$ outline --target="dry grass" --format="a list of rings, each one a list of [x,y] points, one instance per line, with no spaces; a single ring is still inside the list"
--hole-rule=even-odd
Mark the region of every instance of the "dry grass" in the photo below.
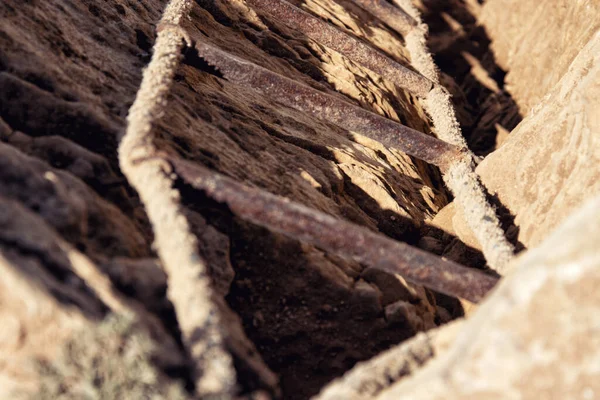
[[[53,361],[37,361],[38,372],[40,376],[40,387],[38,393],[29,398],[40,400],[76,400],[125,399],[182,400],[190,398],[180,384],[168,380],[158,372],[151,362],[154,347],[152,342],[146,335],[139,333],[131,319],[120,316],[111,315],[94,329],[81,330],[65,343],[57,359]]]

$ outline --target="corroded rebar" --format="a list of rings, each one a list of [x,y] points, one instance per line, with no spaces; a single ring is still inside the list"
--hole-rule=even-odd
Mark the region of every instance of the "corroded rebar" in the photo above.
[[[398,63],[379,51],[324,21],[298,8],[284,0],[247,0],[248,4],[260,9],[274,17],[280,22],[301,32],[310,38],[342,54],[352,60],[378,74],[390,80],[398,86],[420,97],[425,97],[434,86],[433,82],[422,75]]]
[[[417,22],[402,9],[394,6],[385,0],[353,0],[356,3],[393,29],[397,32],[404,36],[408,34],[417,26]]]
[[[363,109],[339,98],[322,92],[232,55],[216,47],[203,42],[196,42],[195,46],[200,56],[222,73],[225,78],[235,83],[260,91],[274,100],[285,105],[310,114],[321,120],[333,123],[345,129],[359,133],[392,148],[396,148],[412,156],[445,169],[462,155],[462,150],[458,147],[422,133]]]
[[[344,221],[259,189],[246,186],[207,169],[180,159],[170,159],[178,176],[194,187],[205,192],[212,199],[226,204],[232,212],[244,219],[277,232],[378,269],[403,276],[407,281],[424,286],[448,295],[463,298],[472,302],[479,302],[491,288],[497,283],[498,279],[476,270],[465,267],[371,231],[366,228]]]

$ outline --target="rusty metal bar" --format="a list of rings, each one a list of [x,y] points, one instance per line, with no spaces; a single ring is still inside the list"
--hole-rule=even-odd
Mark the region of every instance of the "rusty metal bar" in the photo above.
[[[463,156],[463,149],[412,129],[351,104],[335,96],[329,95],[261,67],[223,51],[216,47],[202,42],[196,42],[195,46],[200,56],[221,72],[226,79],[241,85],[260,91],[277,102],[310,114],[321,120],[333,123],[345,129],[360,133],[389,147],[398,149],[410,155],[437,166],[444,170],[453,162]]]
[[[433,87],[434,83],[419,73],[407,68],[396,62],[384,54],[326,22],[298,8],[284,0],[245,0],[252,6],[262,10],[284,24],[301,32],[310,38],[344,55],[350,59],[391,81],[399,87],[405,89],[414,94],[421,97],[426,97],[428,93]]]
[[[296,239],[378,269],[403,276],[407,280],[448,295],[463,298],[472,302],[480,301],[499,279],[476,270],[467,268],[379,234],[357,225],[344,221],[259,189],[249,187],[211,171],[204,167],[179,159],[169,158],[176,174],[193,187],[203,191],[211,198],[228,206],[233,213],[251,222]]]
[[[417,24],[417,22],[403,10],[394,6],[385,0],[352,0],[366,10],[400,34],[406,36]]]

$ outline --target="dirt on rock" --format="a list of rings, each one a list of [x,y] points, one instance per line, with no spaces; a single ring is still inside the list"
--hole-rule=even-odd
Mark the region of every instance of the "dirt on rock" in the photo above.
[[[0,274],[0,325],[0,398],[34,398],[40,387],[69,391],[42,379],[76,379],[42,367],[62,354],[80,330],[130,336],[120,319],[116,329],[106,326],[105,316],[118,313],[153,341],[134,350],[144,353],[139,364],[151,371],[137,393],[177,398],[193,392],[197,372],[173,293],[147,206],[119,165],[119,145],[127,131],[127,116],[153,52],[157,29],[167,0],[81,0],[32,1],[4,0],[0,5]],[[419,12],[430,33],[427,44],[440,71],[440,82],[450,93],[466,141],[477,156],[488,156],[476,169],[494,200],[503,206],[501,216],[510,239],[527,247],[537,245],[581,203],[586,186],[597,193],[597,171],[586,173],[583,165],[596,158],[597,121],[591,106],[598,105],[596,64],[598,9],[584,1],[596,19],[583,17],[581,6],[533,7],[533,1],[503,3],[495,0],[401,1],[411,3],[408,14]],[[215,307],[206,318],[220,320],[225,351],[232,356],[236,397],[309,399],[358,363],[372,358],[422,332],[434,332],[465,313],[460,301],[376,268],[372,268],[247,221],[169,169],[178,208],[195,240],[195,250],[206,266]],[[263,94],[229,81],[190,45],[184,49],[151,143],[162,153],[211,170],[334,217],[473,268],[486,268],[479,244],[456,211],[439,169],[403,152],[273,100]],[[424,100],[242,0],[196,0],[180,25],[189,41],[209,43],[237,57],[430,136],[442,137]],[[378,50],[411,72],[423,73],[407,38],[352,0],[312,0],[290,2]],[[539,20],[570,18],[580,31],[569,25],[558,51],[563,54],[555,64],[548,57],[553,38],[524,28],[517,18],[534,12]],[[520,48],[505,37],[502,7],[514,10],[508,33],[522,39]],[[108,358],[125,359],[131,354],[110,341]],[[524,66],[522,55],[538,45],[547,50]],[[413,372],[394,372],[378,391]],[[584,132],[568,144],[560,139],[573,130]],[[198,327],[194,335],[220,342]],[[89,349],[90,366],[100,350],[91,345]],[[551,159],[553,163],[534,162],[524,166],[517,161]],[[410,366],[416,370],[436,352],[432,353]],[[540,138],[544,122],[556,127]],[[540,149],[531,143],[546,140],[548,145]],[[574,167],[577,177],[561,173]],[[529,108],[539,104],[542,111],[530,113]],[[528,69],[534,63],[544,74]],[[515,190],[514,180],[525,182]]]
[[[151,281],[145,289],[132,280],[131,264],[153,271],[152,256],[152,234],[139,201],[119,171],[115,148],[125,128],[125,116],[139,85],[142,69],[149,60],[155,27],[166,1],[114,1],[104,2],[2,2],[1,46],[2,186],[2,198],[22,203],[26,212],[39,215],[53,233],[77,247],[111,277],[114,285],[135,300],[153,290],[157,297],[152,300],[167,329],[173,331],[173,309],[164,304],[164,283]],[[361,361],[441,321],[432,294],[383,273],[378,273],[242,221],[181,182],[179,187],[186,214],[213,275],[214,283],[240,318],[239,334],[248,336],[270,369],[278,374],[284,398],[307,398],[334,377]],[[436,170],[403,154],[271,102],[258,95],[222,80],[189,52],[178,72],[169,103],[158,130],[161,148],[245,182],[410,243],[419,241],[418,228],[448,202],[448,197]],[[431,128],[419,101],[332,51],[239,2],[199,2],[192,11],[189,28],[216,45],[253,62],[425,132]],[[380,48],[401,63],[410,65],[400,36],[351,3],[317,2],[305,7]],[[384,310],[388,304],[403,301],[415,316],[410,320],[387,321]],[[240,384],[248,391],[262,384],[251,369],[240,375]],[[2,242],[13,251],[21,248],[22,257],[32,257],[14,242]]]

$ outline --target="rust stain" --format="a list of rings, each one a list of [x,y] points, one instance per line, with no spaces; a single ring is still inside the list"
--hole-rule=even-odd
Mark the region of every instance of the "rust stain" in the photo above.
[[[429,91],[434,87],[434,83],[422,75],[396,62],[381,52],[374,49],[368,45],[322,20],[298,8],[284,0],[245,0],[252,6],[262,10],[288,26],[301,32],[310,38],[342,54],[352,60],[389,80],[398,86],[420,97],[426,97]]]
[[[437,166],[444,170],[453,162],[463,156],[465,150],[358,107],[336,97],[317,90],[230,54],[216,47],[203,42],[196,42],[195,46],[200,56],[221,72],[226,79],[237,84],[248,87],[263,93],[272,99],[282,104],[309,114],[319,119],[333,123],[347,130],[357,132],[379,142],[388,147],[395,148],[424,161]]]
[[[193,187],[202,191],[215,200],[227,205],[233,213],[246,220],[274,231],[378,269],[403,276],[406,280],[451,296],[463,298],[475,303],[481,300],[486,294],[498,282],[497,278],[438,257],[403,243],[398,242],[360,226],[347,222],[259,189],[246,186],[203,167],[177,158],[169,158],[177,175]]]

